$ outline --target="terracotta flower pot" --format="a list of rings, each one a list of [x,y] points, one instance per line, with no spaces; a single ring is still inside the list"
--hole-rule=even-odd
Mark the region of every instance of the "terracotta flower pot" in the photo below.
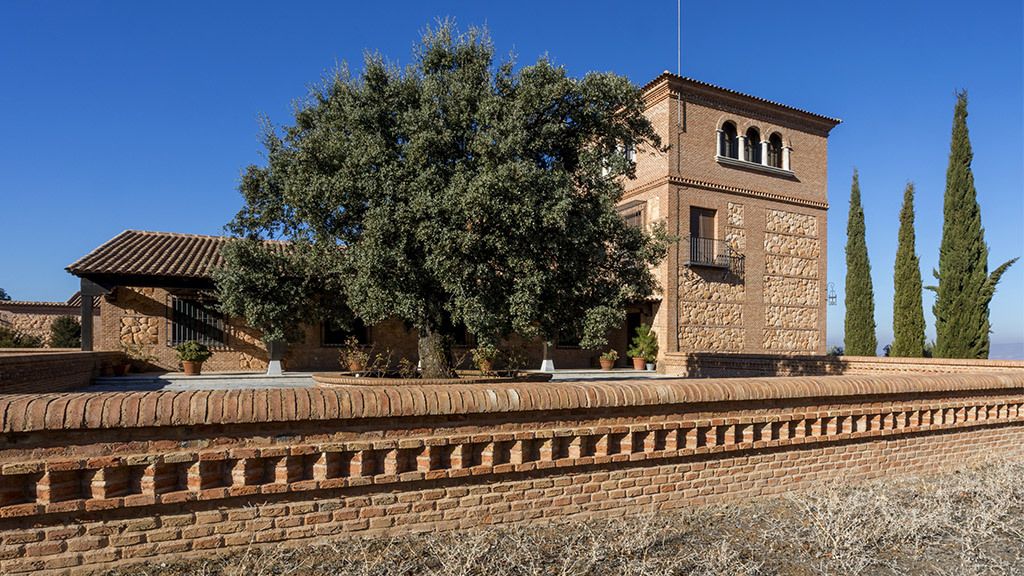
[[[494,360],[479,360],[479,368],[482,372],[486,373],[490,373],[493,369]]]
[[[350,372],[356,373],[360,373],[365,371],[365,364],[361,362],[350,362],[348,367]]]
[[[631,359],[635,370],[639,370],[641,371],[645,370],[646,366],[646,362],[644,358],[640,357],[641,358],[635,357]]]
[[[201,370],[202,362],[182,361],[184,372],[186,376],[197,376],[201,374]]]
[[[611,371],[613,369],[615,361],[614,360],[604,359],[599,359],[601,370],[607,371]]]

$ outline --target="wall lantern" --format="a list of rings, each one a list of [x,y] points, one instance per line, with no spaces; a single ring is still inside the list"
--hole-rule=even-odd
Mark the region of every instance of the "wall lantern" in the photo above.
[[[834,289],[834,282],[829,282],[827,286],[827,302],[829,306],[835,306],[837,303],[837,295]]]

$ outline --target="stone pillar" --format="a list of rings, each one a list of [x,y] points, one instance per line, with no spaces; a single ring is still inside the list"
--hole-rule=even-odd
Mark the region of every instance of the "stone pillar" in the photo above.
[[[716,153],[719,156],[726,156],[725,151],[725,132],[721,129],[717,129],[717,141],[718,145]]]
[[[546,372],[554,372],[555,370],[553,361],[549,355],[549,349],[550,343],[546,342],[543,342],[543,356],[541,368],[541,371]]]
[[[762,140],[760,144],[761,148],[761,163],[764,167],[769,165],[769,140]]]
[[[789,146],[783,146],[782,151],[782,169],[787,170],[791,170],[790,165],[790,157],[792,148]]]
[[[745,160],[746,135],[737,134],[737,159],[741,160]]]

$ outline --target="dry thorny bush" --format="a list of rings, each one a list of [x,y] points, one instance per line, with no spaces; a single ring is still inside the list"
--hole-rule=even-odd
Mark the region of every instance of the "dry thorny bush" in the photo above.
[[[636,515],[615,520],[564,523],[539,527],[498,527],[380,539],[334,540],[300,548],[252,548],[218,557],[171,564],[155,564],[112,572],[108,575],[171,576],[186,574],[209,576],[332,575],[370,576],[411,575],[463,576],[574,575],[698,576],[825,575],[1024,575],[1024,461],[993,460],[965,470],[924,477],[888,479],[854,485],[836,482],[809,492],[751,502]]]

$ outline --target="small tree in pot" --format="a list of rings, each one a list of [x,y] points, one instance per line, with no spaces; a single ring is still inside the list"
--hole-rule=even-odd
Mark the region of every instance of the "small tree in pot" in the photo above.
[[[201,372],[201,367],[202,363],[211,357],[212,353],[207,346],[194,340],[189,340],[174,347],[177,357],[182,363],[186,375],[191,376],[199,375]]]
[[[632,357],[635,370],[645,370],[645,364],[653,364],[657,356],[658,350],[657,336],[648,324],[642,324],[637,328],[636,333],[631,342],[631,346],[627,353]]]

